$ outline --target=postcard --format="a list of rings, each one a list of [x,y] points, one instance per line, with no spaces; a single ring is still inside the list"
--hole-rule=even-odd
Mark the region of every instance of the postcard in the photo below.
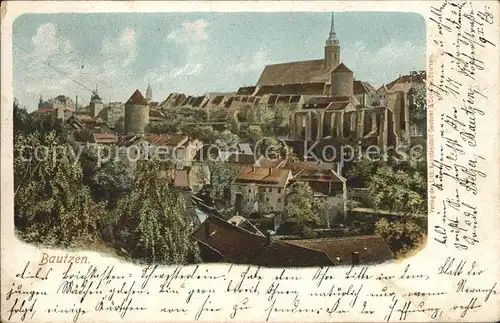
[[[499,166],[499,3],[495,1],[445,1],[226,1],[123,1],[5,2],[1,8],[1,317],[4,322],[457,322],[500,320]]]

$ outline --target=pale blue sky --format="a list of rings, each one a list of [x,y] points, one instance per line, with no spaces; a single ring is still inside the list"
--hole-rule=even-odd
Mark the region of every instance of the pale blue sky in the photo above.
[[[87,104],[90,98],[89,90],[99,85],[99,92],[105,101],[126,101],[137,87],[143,92],[151,79],[155,101],[163,101],[171,91],[192,94],[220,91],[235,91],[239,86],[255,84],[265,64],[322,58],[324,45],[330,28],[331,13],[285,12],[280,13],[157,13],[99,14],[58,14],[24,15],[16,19],[14,26],[14,96],[31,111],[35,108],[40,94],[45,98],[64,94],[74,98],[78,94],[80,103]],[[355,74],[355,78],[367,81],[376,87],[414,69],[425,69],[426,55],[426,31],[424,17],[413,13],[341,12],[335,14],[335,25],[341,46],[341,59]]]

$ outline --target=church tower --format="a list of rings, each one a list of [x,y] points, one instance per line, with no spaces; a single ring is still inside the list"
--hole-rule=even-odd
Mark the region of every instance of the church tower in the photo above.
[[[90,102],[90,113],[92,118],[96,118],[100,113],[103,110],[104,106],[102,100],[99,96],[98,93],[97,86],[96,84],[96,89],[92,93],[91,99]]]
[[[152,93],[152,89],[150,83],[149,83],[147,88],[146,91],[146,100],[149,102],[153,101],[152,100],[153,95]]]
[[[325,52],[325,69],[330,72],[336,68],[340,63],[340,45],[335,31],[334,20],[334,14],[332,11],[331,26],[329,36],[326,41]]]

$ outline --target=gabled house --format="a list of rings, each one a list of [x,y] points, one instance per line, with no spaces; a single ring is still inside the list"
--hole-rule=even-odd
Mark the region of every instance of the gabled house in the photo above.
[[[305,182],[310,186],[313,192],[313,197],[319,198],[325,201],[330,208],[328,211],[327,220],[327,224],[334,217],[341,215],[346,216],[347,214],[347,194],[346,179],[332,169],[326,170],[303,169],[297,172],[290,180],[290,184],[297,182]]]
[[[268,167],[268,168],[249,166],[245,166],[237,176],[233,180],[231,186],[231,204],[234,205],[237,212],[245,211],[249,213],[256,212],[282,212],[285,208],[286,187],[289,181],[292,177],[290,170],[286,169]]]

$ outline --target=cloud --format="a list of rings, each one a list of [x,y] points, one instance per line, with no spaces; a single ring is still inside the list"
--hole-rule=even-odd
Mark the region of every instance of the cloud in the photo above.
[[[180,27],[167,33],[167,40],[175,44],[176,50],[180,55],[181,59],[174,61],[170,57],[166,56],[164,60],[160,62],[156,68],[146,73],[145,78],[151,80],[152,85],[162,88],[170,87],[171,88],[176,86],[175,82],[181,80],[193,84],[199,80],[195,79],[204,71],[204,63],[206,62],[207,52],[206,44],[209,38],[208,31],[207,31],[209,24],[206,20],[202,19],[191,21],[184,21]]]
[[[199,19],[194,21],[186,21],[182,23],[182,27],[175,29],[168,33],[167,39],[173,41],[177,43],[191,43],[200,42],[204,41],[208,39],[207,28],[209,24],[205,19]]]
[[[35,108],[39,96],[43,94],[45,99],[62,94],[73,96],[77,94],[83,94],[90,97],[90,91],[98,83],[100,95],[105,99],[118,99],[123,100],[130,90],[129,83],[136,81],[130,75],[130,66],[135,62],[137,55],[137,36],[134,28],[125,28],[115,37],[105,37],[102,42],[100,51],[89,61],[82,60],[82,57],[77,55],[73,44],[70,39],[63,37],[58,30],[58,25],[51,23],[39,25],[31,40],[31,47],[22,49],[15,57],[20,61],[16,64],[15,77],[15,95],[31,109]],[[125,92],[120,94],[120,90]]]
[[[175,78],[185,75],[184,76],[194,75],[202,71],[203,65],[198,63],[194,64],[192,63],[188,63],[182,67],[172,69],[170,73],[169,74],[170,77]]]
[[[399,41],[393,39],[376,49],[367,47],[363,41],[357,41],[352,43],[341,49],[341,59],[347,66],[353,70],[355,74],[355,78],[370,82],[377,87],[383,84],[387,84],[396,78],[401,73],[408,73],[412,70],[421,69],[425,68],[425,54],[426,48],[418,45],[411,40]]]
[[[271,61],[268,52],[260,48],[259,50],[249,57],[247,57],[240,61],[228,67],[228,72],[233,73],[246,73],[244,74],[258,72],[261,72],[265,65],[269,64]]]
[[[108,37],[104,39],[102,45],[101,54],[105,62],[104,66],[111,65],[108,67],[124,67],[128,66],[135,61],[137,54],[137,48],[136,33],[135,29],[129,28],[124,28],[121,32],[117,38],[110,38]],[[116,72],[112,70],[108,72]]]

